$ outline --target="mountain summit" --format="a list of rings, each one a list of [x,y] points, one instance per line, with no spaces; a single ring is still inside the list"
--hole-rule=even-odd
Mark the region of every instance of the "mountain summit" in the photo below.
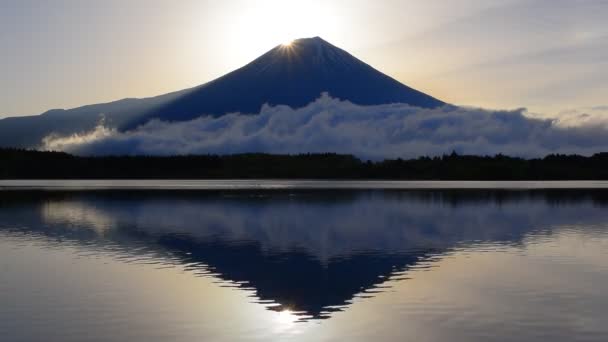
[[[257,113],[263,104],[288,105],[295,108],[305,106],[319,97],[321,93],[328,92],[331,96],[362,105],[373,105],[391,103],[405,103],[419,107],[431,108],[440,106],[444,103],[430,96],[411,88],[380,72],[341,49],[318,37],[295,40],[287,45],[279,45],[245,66],[211,82],[195,88],[187,94],[147,115],[144,119],[157,118],[166,121],[175,121],[190,120],[203,114],[220,115],[230,112]]]
[[[123,131],[132,129],[153,119],[168,121],[186,121],[205,115],[219,116],[233,112],[252,114],[258,113],[264,104],[287,105],[295,108],[302,107],[312,102],[325,92],[334,97],[362,105],[372,105],[392,103],[405,103],[416,107],[432,108],[444,105],[441,101],[407,86],[380,72],[341,49],[318,37],[295,40],[289,44],[279,45],[245,66],[208,83],[193,88],[151,98],[139,99],[126,99],[109,103],[85,106],[68,110],[52,110],[37,116],[7,118],[0,121],[0,146],[35,148],[41,145],[44,138],[52,134],[67,135],[93,130],[102,118],[105,125]]]

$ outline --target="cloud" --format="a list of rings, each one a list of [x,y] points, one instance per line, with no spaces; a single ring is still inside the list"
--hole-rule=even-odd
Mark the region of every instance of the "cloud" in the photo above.
[[[608,133],[608,106],[593,106],[595,107],[590,107],[568,110],[557,113],[556,122],[560,127],[594,127],[604,129]]]
[[[508,111],[446,106],[435,109],[425,109],[402,104],[392,104],[373,106],[361,106],[335,99],[324,93],[319,99],[305,107],[296,110],[286,106],[264,106],[257,115],[248,115],[235,113],[216,118],[204,116],[191,121],[170,123],[153,120],[130,132],[119,132],[101,125],[91,132],[64,137],[52,136],[45,138],[43,150],[61,150],[81,155],[116,155],[228,154],[252,152],[278,153],[282,154],[330,152],[353,154],[363,158],[375,159],[445,154],[455,150],[459,153],[484,155],[501,153],[515,156],[532,157],[555,153],[575,153],[587,155],[608,150],[608,117],[602,108],[590,108],[588,112],[573,111],[563,112],[555,119],[532,118],[522,109]]]

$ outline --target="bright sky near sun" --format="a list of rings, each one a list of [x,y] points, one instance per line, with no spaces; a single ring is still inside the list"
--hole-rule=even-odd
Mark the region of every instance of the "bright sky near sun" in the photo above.
[[[0,0],[0,117],[40,113],[51,108],[66,108],[124,98],[152,96],[205,83],[245,64],[275,46],[296,38],[320,36],[402,82],[450,103],[497,108],[527,107],[534,111],[551,114],[567,109],[608,105],[608,4],[607,0],[461,0],[453,1],[429,0],[305,0],[240,0],[208,1],[120,0],[96,1],[58,0],[52,1]]]

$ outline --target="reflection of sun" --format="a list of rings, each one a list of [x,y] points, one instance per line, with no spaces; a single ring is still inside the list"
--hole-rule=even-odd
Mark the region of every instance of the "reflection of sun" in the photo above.
[[[276,319],[279,324],[284,325],[289,325],[294,323],[298,320],[297,319],[296,315],[290,310],[286,309],[277,313],[277,317]]]

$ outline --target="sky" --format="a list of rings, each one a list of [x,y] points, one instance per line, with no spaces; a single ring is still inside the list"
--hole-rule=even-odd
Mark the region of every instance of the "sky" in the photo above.
[[[453,1],[359,0],[224,0],[220,1],[202,0],[163,1],[159,0],[55,1],[0,0],[0,117],[38,114],[52,108],[68,108],[132,97],[149,97],[202,84],[242,66],[278,44],[297,38],[319,36],[344,49],[383,72],[406,84],[452,104],[501,109],[528,108],[530,112],[549,115],[581,108],[598,108],[608,104],[608,0],[457,0]]]

